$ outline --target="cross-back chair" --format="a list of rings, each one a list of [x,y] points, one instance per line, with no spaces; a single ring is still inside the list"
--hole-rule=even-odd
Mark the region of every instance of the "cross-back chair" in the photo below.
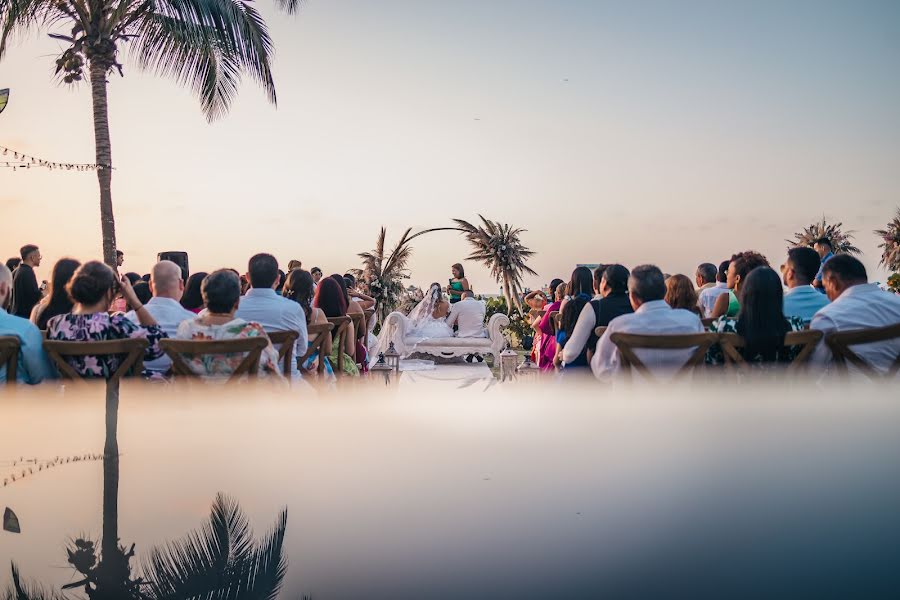
[[[96,341],[68,341],[44,340],[43,346],[48,355],[57,368],[62,378],[74,381],[79,381],[86,379],[72,367],[65,358],[69,357],[98,356],[120,355],[124,357],[115,372],[109,375],[108,382],[116,384],[129,372],[139,374],[143,368],[143,357],[149,343],[145,338],[128,338],[127,339]]]
[[[897,339],[900,335],[900,323],[885,327],[831,332],[825,336],[825,342],[831,350],[838,370],[843,375],[848,374],[848,363],[852,364],[868,377],[873,380],[884,379],[890,379],[896,376],[900,370],[900,352],[895,356],[893,362],[883,374],[852,350],[851,346],[863,345]]]
[[[324,372],[326,356],[323,355],[322,347],[326,339],[331,338],[331,333],[335,326],[329,322],[328,323],[312,324],[308,326],[308,334],[311,340],[308,344],[306,354],[298,359],[298,368],[302,368],[307,361],[318,352],[319,354],[319,361],[317,365],[316,372],[320,375]],[[311,338],[315,335],[315,339]]]
[[[261,353],[268,346],[269,340],[265,337],[254,337],[250,338],[239,338],[227,340],[186,340],[164,339],[160,341],[160,346],[172,361],[172,369],[175,376],[195,377],[199,376],[190,368],[184,356],[195,356],[247,353],[229,377],[228,382],[234,382],[245,376],[255,378],[258,374]]]
[[[279,360],[282,364],[282,371],[284,375],[289,377],[291,372],[291,367],[294,356],[295,343],[299,336],[298,331],[285,330],[287,331],[276,331],[267,333],[270,340],[277,348],[279,356]]]
[[[17,380],[18,355],[20,350],[20,339],[16,336],[0,336],[0,366],[6,365],[6,383],[13,386]]]
[[[693,352],[686,362],[675,373],[674,378],[679,379],[690,373],[698,366],[704,364],[706,351],[718,340],[717,334],[709,333],[704,333],[669,335],[655,335],[633,334],[615,332],[610,335],[610,340],[617,346],[622,358],[626,373],[630,376],[633,368],[650,380],[655,379],[654,375],[635,353],[635,349],[674,350],[686,350],[694,347]]]
[[[336,374],[343,374],[344,357],[345,353],[344,350],[346,346],[346,338],[350,335],[350,331],[352,324],[352,319],[348,316],[343,316],[339,317],[328,317],[328,322],[333,325],[333,337],[338,338],[333,342],[339,344],[339,350],[337,353],[337,364],[334,369]]]
[[[821,331],[813,330],[791,331],[785,335],[784,346],[789,347],[801,346],[799,352],[787,367],[787,372],[794,372],[799,371],[806,367],[813,352],[823,336]],[[750,366],[744,359],[739,350],[746,346],[744,338],[734,333],[719,334],[719,342],[725,361],[726,367],[732,369],[745,372],[749,370]]]

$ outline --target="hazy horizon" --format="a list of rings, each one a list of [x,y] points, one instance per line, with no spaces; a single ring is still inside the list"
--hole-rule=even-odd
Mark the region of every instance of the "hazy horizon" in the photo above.
[[[577,262],[657,263],[664,271],[691,275],[699,262],[719,262],[737,250],[759,249],[775,267],[783,263],[788,236],[823,216],[854,231],[872,280],[886,279],[873,229],[882,228],[895,214],[900,178],[900,4],[889,2],[632,3],[580,2],[388,2],[308,0],[295,17],[276,12],[270,2],[257,4],[269,23],[276,50],[277,109],[267,103],[263,92],[246,82],[227,117],[207,125],[196,97],[170,80],[142,73],[126,59],[125,78],[110,76],[110,123],[114,161],[113,192],[119,246],[126,254],[125,269],[147,273],[158,250],[187,250],[193,271],[229,266],[244,270],[249,255],[268,250],[285,266],[292,258],[330,273],[361,266],[356,254],[371,249],[383,224],[391,245],[405,229],[450,226],[452,217],[475,221],[479,215],[527,229],[522,240],[537,254],[530,264],[541,276],[525,280],[531,288],[570,273]],[[0,145],[60,162],[95,162],[89,86],[69,88],[55,84],[51,71],[60,45],[42,33],[14,41],[0,65],[0,88],[11,88],[10,104],[0,118]],[[38,274],[48,280],[53,261],[68,254],[83,260],[100,256],[99,196],[95,173],[0,169],[0,252],[4,260],[25,243],[39,244],[46,259]],[[411,282],[420,285],[449,278],[449,264],[464,260],[469,250],[461,235],[441,231],[415,240]],[[467,273],[477,292],[494,293],[498,288],[484,267],[466,261]]]

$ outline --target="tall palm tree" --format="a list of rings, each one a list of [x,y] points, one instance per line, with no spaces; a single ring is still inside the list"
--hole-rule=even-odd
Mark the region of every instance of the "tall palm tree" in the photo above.
[[[883,251],[881,258],[880,263],[892,272],[900,272],[900,208],[898,208],[896,215],[887,225],[885,229],[881,230],[877,230],[873,232],[883,240],[879,246]]]
[[[0,0],[0,60],[5,55],[7,43],[11,35],[37,29],[49,30],[49,36],[64,43],[64,49],[56,61],[56,74],[65,84],[76,84],[85,78],[85,69],[91,86],[104,261],[115,267],[116,241],[111,186],[113,164],[108,116],[107,79],[112,71],[124,74],[119,59],[119,51],[127,48],[131,58],[141,68],[175,78],[179,83],[189,86],[199,97],[204,115],[211,121],[225,114],[237,92],[241,74],[246,72],[263,87],[272,103],[277,102],[271,68],[272,44],[266,23],[249,1],[239,0]],[[288,12],[295,11],[299,0],[276,0]]]
[[[476,226],[459,219],[453,219],[473,247],[473,253],[466,259],[479,261],[490,268],[492,276],[502,284],[509,314],[514,306],[522,313],[524,312],[521,301],[523,274],[538,275],[525,262],[535,254],[521,243],[520,234],[526,230],[488,220],[479,215],[483,225]]]
[[[793,240],[785,240],[789,244],[788,248],[798,246],[811,247],[817,239],[824,237],[830,239],[834,254],[861,254],[861,250],[853,244],[853,231],[843,231],[841,222],[829,224],[823,216],[821,222],[816,222],[808,226],[799,232],[795,233]]]

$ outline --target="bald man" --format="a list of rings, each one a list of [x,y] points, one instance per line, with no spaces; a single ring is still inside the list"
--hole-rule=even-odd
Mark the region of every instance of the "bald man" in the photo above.
[[[18,338],[20,346],[18,356],[16,373],[7,373],[7,364],[0,365],[0,384],[4,385],[8,377],[13,377],[17,380],[29,384],[36,384],[45,379],[55,377],[55,371],[43,349],[43,337],[37,327],[28,320],[8,313],[3,308],[11,292],[13,278],[8,268],[0,263],[0,336],[13,336]]]
[[[154,318],[162,330],[170,337],[174,337],[178,327],[185,320],[196,318],[195,314],[181,306],[180,301],[184,291],[184,285],[180,267],[172,261],[165,260],[157,263],[151,271],[150,287],[154,297],[144,306]],[[171,366],[171,360],[165,356],[145,363],[145,368],[153,372],[166,373]],[[131,320],[138,324],[136,313],[132,311],[125,315]]]

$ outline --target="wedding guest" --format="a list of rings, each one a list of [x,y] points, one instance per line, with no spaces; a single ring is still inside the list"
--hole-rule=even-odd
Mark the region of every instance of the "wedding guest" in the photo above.
[[[130,282],[124,275],[117,283],[115,272],[100,261],[90,261],[80,266],[67,286],[71,298],[75,304],[71,313],[54,317],[48,321],[47,339],[63,341],[99,341],[136,338],[146,339],[149,343],[144,355],[144,360],[150,362],[163,355],[158,342],[166,336],[147,309],[137,300]],[[102,355],[98,356],[70,356],[65,359],[80,376],[88,378],[107,378],[118,369],[123,357],[119,355]],[[116,286],[121,288],[122,294],[136,309],[139,326],[121,314],[109,315],[109,309],[116,295]]]
[[[116,263],[117,267],[122,267],[124,262],[124,252],[120,250],[116,250]],[[132,284],[134,283],[133,281]]]
[[[206,309],[203,315],[183,321],[178,327],[176,338],[187,340],[209,340],[214,341],[253,338],[265,338],[268,342],[268,336],[262,326],[258,323],[247,321],[235,315],[241,303],[239,276],[227,269],[220,269],[208,275],[202,282],[201,291]],[[217,355],[184,356],[185,361],[193,373],[201,377],[222,378],[232,375],[245,357],[245,353],[229,353]],[[258,375],[280,378],[278,353],[270,341],[260,355]]]
[[[278,269],[278,278],[277,283],[275,287],[275,291],[277,295],[281,295],[281,291],[282,291],[286,276],[286,273],[280,269]]]
[[[22,261],[13,275],[11,304],[10,313],[28,320],[34,307],[42,299],[42,293],[37,280],[34,269],[40,266],[42,258],[39,248],[30,244],[22,247],[20,251]]]
[[[596,267],[593,272],[593,289],[594,293],[593,300],[600,300],[603,296],[601,292],[602,282],[603,276],[606,270],[610,265],[601,264]]]
[[[466,277],[463,264],[457,263],[451,266],[451,272],[452,276],[446,289],[451,304],[461,301],[463,291],[472,289]]]
[[[152,299],[153,295],[150,287],[148,283],[140,280],[138,282],[133,284],[134,291],[135,295],[141,304],[146,304]],[[128,311],[132,311],[133,307],[128,303],[127,308]]]
[[[182,306],[193,313],[198,314],[205,307],[201,291],[202,282],[209,273],[203,272],[197,272],[189,276],[185,286],[181,301]]]
[[[560,279],[554,279],[550,285],[551,297],[554,301],[546,307],[544,315],[532,321],[532,328],[540,334],[540,350],[537,363],[542,370],[552,370],[554,366],[554,361],[556,354],[556,339],[553,324],[551,318],[552,313],[558,311],[566,294],[566,284]]]
[[[259,323],[267,333],[282,331],[293,331],[299,333],[294,348],[294,356],[298,358],[304,356],[308,348],[306,318],[299,304],[278,295],[274,289],[279,284],[280,272],[277,261],[271,254],[261,253],[254,256],[249,260],[247,274],[251,287],[242,298],[235,316],[248,322]],[[291,373],[285,373],[293,378],[300,377],[295,360],[291,362]]]
[[[0,364],[0,384],[5,384],[8,377],[14,377],[17,381],[28,384],[37,384],[44,380],[54,377],[55,371],[43,349],[43,337],[37,327],[26,319],[7,313],[3,308],[11,291],[13,278],[11,273],[5,265],[0,265],[0,336],[14,336],[18,338],[20,346],[17,363],[16,373],[8,373],[6,364]]]
[[[820,259],[818,255],[813,249],[805,247],[796,247],[788,250],[788,257],[783,269],[783,280],[788,289],[784,295],[784,316],[789,317],[798,317],[808,323],[815,314],[819,310],[829,303],[828,297],[812,287],[812,283],[815,278],[820,267]]]
[[[666,281],[666,286],[667,290],[665,300],[672,308],[678,308],[688,310],[702,316],[700,310],[698,303],[698,297],[693,284],[688,277],[682,274],[677,274],[669,277]]]
[[[323,276],[323,273],[320,267],[313,267],[310,272],[313,278],[314,284],[317,285],[321,280]]]
[[[193,319],[196,315],[182,306],[180,302],[184,293],[185,287],[180,266],[172,261],[164,260],[159,262],[152,268],[149,286],[153,296],[143,306],[154,319],[162,331],[169,337],[176,337],[178,326],[184,321]],[[144,368],[151,373],[166,374],[171,367],[171,359],[164,354],[158,358],[145,363]],[[125,316],[137,324],[140,318],[133,309]]]
[[[823,269],[825,264],[831,260],[834,256],[832,243],[830,239],[826,237],[822,237],[814,242],[813,248],[820,258],[820,267],[813,282],[813,286],[822,293],[825,293],[823,282]]]
[[[6,266],[7,268],[12,274],[21,263],[22,259],[18,257],[12,257],[6,260]]]
[[[328,318],[347,316],[347,306],[346,295],[335,278],[330,277],[322,279],[317,287],[314,306],[321,309]],[[359,371],[351,355],[354,351],[356,335],[352,323],[349,324],[349,332],[345,339],[342,347],[335,330],[332,341],[332,353],[328,358],[333,366],[337,368],[339,353],[343,352],[342,364],[344,374],[358,377]]]
[[[141,276],[141,280],[148,283],[149,284],[151,280],[151,274],[149,273],[147,273]]]
[[[698,298],[698,305],[701,309],[701,317],[703,317],[702,307],[699,302],[699,297],[702,292],[707,289],[714,288],[716,284],[717,275],[718,271],[716,266],[711,263],[703,263],[697,267],[695,274],[696,293]]]
[[[633,310],[628,295],[628,281],[630,273],[623,265],[615,264],[605,266],[599,289],[601,300],[592,300],[590,304],[582,308],[568,342],[563,348],[561,360],[565,364],[578,360],[580,352],[575,351],[582,347],[587,354],[592,354],[596,347],[598,339],[595,333],[596,327],[607,326],[614,319],[624,314],[631,314]]]
[[[586,267],[576,267],[572,274],[569,282],[567,285],[567,294],[561,304],[560,313],[568,303],[577,299],[579,306],[579,311],[582,306],[593,298],[593,276],[590,270]]]
[[[53,317],[71,312],[74,305],[66,288],[69,282],[80,265],[79,261],[69,258],[62,258],[55,264],[52,273],[50,287],[47,295],[34,307],[29,319],[41,330],[46,330],[48,321]]]
[[[727,294],[729,290],[727,282],[727,277],[730,264],[730,261],[723,261],[718,268],[716,276],[716,284],[699,292],[698,301],[701,308],[701,313],[704,318],[710,318],[714,309],[716,301],[720,295]]]
[[[303,310],[308,331],[310,325],[324,324],[329,323],[325,314],[320,308],[313,306],[315,291],[315,285],[311,274],[298,268],[292,270],[288,273],[282,295],[286,299],[298,303]],[[318,352],[308,358],[301,368],[310,371],[315,370],[319,360],[324,361],[326,374],[333,375],[332,366],[328,359],[332,352],[332,338],[326,334],[321,346],[321,358]],[[320,334],[314,334],[308,333],[308,343],[311,344],[317,340]]]
[[[474,292],[465,289],[462,294],[462,300],[452,305],[446,322],[449,327],[458,326],[456,337],[461,338],[483,338],[487,336],[484,324],[486,313],[486,306],[484,302],[476,299]]]
[[[900,296],[881,290],[878,285],[868,283],[867,273],[862,263],[852,256],[841,254],[833,257],[823,265],[823,285],[831,303],[818,311],[811,321],[810,328],[823,331],[826,335],[831,332],[883,327],[900,323]],[[852,346],[853,351],[863,360],[880,373],[886,373],[900,354],[900,338],[894,338],[886,341]],[[811,360],[813,364],[828,367],[834,361],[831,352],[823,340],[818,346]],[[852,372],[856,369],[853,365],[847,365]]]
[[[598,379],[605,380],[622,369],[622,362],[618,349],[611,340],[611,335],[617,332],[640,334],[682,334],[701,333],[703,328],[699,317],[691,311],[671,308],[664,300],[666,289],[664,276],[660,269],[653,265],[642,265],[632,270],[628,283],[629,294],[634,313],[620,316],[610,322],[602,338],[598,341],[597,350],[591,362],[592,371]],[[695,350],[662,350],[637,348],[635,352],[639,359],[655,374],[671,372],[683,366]]]
[[[588,336],[578,337],[575,341],[571,341],[575,327],[582,310],[590,306],[593,297],[594,285],[594,275],[587,267],[580,266],[574,270],[567,288],[567,296],[562,302],[560,308],[560,325],[556,338],[557,347],[554,358],[555,365],[567,368],[584,367],[588,366],[587,353],[587,346]]]
[[[802,330],[804,326],[803,320],[797,317],[785,318],[783,307],[783,291],[780,279],[775,271],[768,267],[763,266],[752,270],[747,276],[741,288],[741,308],[737,318],[724,317],[710,325],[710,330],[717,333],[736,333],[744,339],[746,345],[738,350],[748,364],[790,363],[796,355],[797,348],[784,346],[785,335],[789,332]],[[717,343],[707,352],[707,363],[720,364],[724,362],[721,349]]]
[[[137,273],[133,272],[126,272],[125,275],[129,280],[132,285],[133,286],[137,285],[141,280],[141,276]]]
[[[729,289],[727,295],[722,294],[716,299],[716,303],[711,314],[711,318],[730,317],[737,317],[740,308],[739,291],[742,282],[753,269],[762,266],[770,266],[766,258],[760,253],[753,251],[744,251],[733,256],[730,262],[726,282]]]
[[[355,277],[351,274],[345,274],[343,278],[348,291],[349,297],[364,311],[374,308],[376,302],[374,298],[362,292],[358,288],[358,283]]]
[[[288,268],[287,266],[288,273],[289,273],[295,269],[301,269],[302,267],[302,262],[298,260],[294,259],[293,259],[288,262]]]
[[[340,287],[347,306],[346,315],[364,315],[364,311],[362,307],[351,295],[345,277],[338,274],[333,274],[330,276]],[[366,349],[363,343],[363,340],[367,332],[363,327],[358,328],[354,327],[355,340],[355,345],[354,352],[350,354],[355,358],[356,363],[362,367],[364,373],[367,371],[367,360]]]

